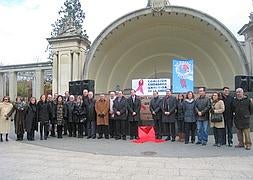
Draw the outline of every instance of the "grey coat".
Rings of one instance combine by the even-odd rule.
[[[174,123],[176,120],[176,115],[177,101],[176,97],[172,96],[166,97],[168,96],[165,96],[162,101],[161,105],[162,115],[162,122],[167,123]],[[165,112],[170,112],[170,114],[169,115],[165,115]]]
[[[187,98],[185,101],[184,99],[183,106],[184,122],[190,122],[188,123],[196,122],[196,117],[195,106],[196,102],[195,100],[191,101],[190,102]]]
[[[127,99],[123,96],[119,102],[118,97],[113,101],[113,109],[115,116],[113,117],[117,120],[127,120],[127,107],[128,109]],[[115,112],[119,111],[120,113],[120,115],[116,115],[118,114]]]
[[[204,97],[200,97],[196,99],[196,100],[195,110],[197,115],[197,120],[204,121],[210,120],[209,119],[209,111],[211,107],[211,103],[210,99],[206,96],[202,96]],[[202,114],[202,116],[198,116],[197,112],[200,111]]]
[[[152,98],[150,102],[150,103],[149,107],[151,114],[154,110],[155,114],[156,115],[152,114],[153,119],[156,120],[161,120],[162,114],[161,108],[162,98],[161,100],[158,96],[157,98]]]

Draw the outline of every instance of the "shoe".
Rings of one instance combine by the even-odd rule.
[[[115,135],[115,140],[117,140],[122,139],[120,137],[116,136]]]
[[[251,150],[251,147],[247,147],[244,149],[248,150]]]
[[[189,142],[187,141],[185,141],[185,144],[189,144]]]
[[[230,143],[227,145],[230,147],[232,147],[232,144]]]
[[[237,144],[239,145],[235,145],[235,148],[244,148],[244,145],[243,145]]]
[[[169,136],[164,140],[167,141],[171,140],[171,138]]]
[[[96,139],[96,135],[94,135],[90,138],[95,139]]]
[[[219,145],[215,143],[214,145],[213,143],[213,146],[217,146]]]
[[[133,137],[137,140],[139,140],[139,137],[137,136]]]
[[[41,138],[40,136],[40,140],[43,140],[42,136]]]
[[[221,144],[217,144],[217,147],[221,147]]]
[[[203,146],[207,145],[207,143],[205,142],[203,142],[202,145]]]
[[[130,140],[133,140],[135,138],[132,136],[130,136]]]
[[[110,135],[110,138],[114,138],[114,135]]]
[[[90,139],[91,137],[92,136],[87,136],[87,139]]]
[[[70,135],[69,133],[69,137],[72,137],[71,133]]]
[[[170,141],[175,142],[175,138],[174,138]]]
[[[109,135],[105,135],[105,139],[109,139]]]
[[[199,142],[194,143],[198,145],[201,144],[202,144],[202,143],[198,141]]]
[[[74,133],[73,137],[77,137],[76,133],[75,135]]]
[[[122,140],[126,140],[126,136],[122,136]]]
[[[97,139],[102,139],[103,137],[102,136],[98,136]]]
[[[45,135],[44,140],[47,140],[47,136],[46,137]]]

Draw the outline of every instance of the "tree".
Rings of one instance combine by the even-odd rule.
[[[56,37],[68,34],[69,33],[73,34],[72,35],[76,34],[81,35],[87,37],[86,32],[87,31],[83,30],[83,23],[85,18],[85,14],[83,10],[81,8],[81,4],[79,0],[65,0],[63,8],[62,6],[60,10],[58,13],[60,17],[60,18],[56,20],[54,24],[52,24],[53,29],[51,33],[52,38],[53,37]]]

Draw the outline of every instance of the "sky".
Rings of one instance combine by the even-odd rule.
[[[48,43],[46,39],[49,37],[52,30],[51,24],[55,22],[58,17],[58,13],[65,0],[0,0],[0,64],[6,65],[17,64],[32,63],[48,61],[48,54],[46,50]],[[86,16],[84,22],[84,27],[91,42],[99,35],[101,31],[118,18],[130,12],[146,7],[148,0],[80,0],[81,4]],[[241,37],[237,33],[243,25],[249,22],[249,13],[253,11],[252,0],[170,0],[171,5],[175,5],[188,7],[202,11],[214,17],[230,29],[239,41],[245,40]]]

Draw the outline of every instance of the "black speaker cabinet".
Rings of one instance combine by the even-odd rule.
[[[253,92],[253,76],[237,75],[239,76],[235,76],[235,89],[240,88],[241,88],[246,92]]]
[[[70,95],[81,95],[83,94],[83,90],[86,89],[89,91],[92,91],[94,94],[95,86],[95,81],[93,80],[81,80],[79,81],[70,81],[69,84],[69,91]]]

